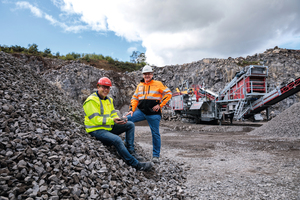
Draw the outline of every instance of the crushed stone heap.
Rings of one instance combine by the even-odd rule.
[[[83,126],[83,113],[81,105],[69,98],[59,90],[49,84],[22,61],[8,54],[0,52],[0,184],[0,199],[50,199],[54,200],[63,199],[189,199],[184,186],[186,174],[177,164],[164,159],[153,171],[145,172],[138,171],[125,163],[117,154],[113,147],[106,147],[85,133]],[[143,154],[141,147],[136,145],[138,153]]]
[[[259,135],[268,136],[273,137],[271,136],[280,137],[291,137],[300,138],[300,111],[299,113],[300,107],[300,103],[295,103],[297,104],[294,104],[289,108],[281,113],[266,124],[248,133],[250,135]]]

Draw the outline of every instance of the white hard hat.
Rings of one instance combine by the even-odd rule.
[[[147,73],[151,72],[152,74],[153,70],[152,67],[148,65],[145,65],[142,70],[142,73]]]

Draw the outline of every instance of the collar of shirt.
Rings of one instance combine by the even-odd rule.
[[[101,100],[107,100],[108,99],[107,95],[104,99],[103,98],[102,99],[98,93],[98,91],[96,91],[97,95]]]

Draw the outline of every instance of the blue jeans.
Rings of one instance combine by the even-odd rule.
[[[145,120],[147,120],[148,123],[150,127],[152,135],[153,154],[153,157],[159,157],[160,155],[161,143],[161,139],[159,131],[159,126],[161,118],[161,116],[159,115],[146,115],[141,111],[139,109],[135,111],[132,116],[128,115],[128,121],[137,122]]]
[[[128,164],[135,167],[138,165],[139,161],[130,154],[129,151],[134,151],[134,134],[135,126],[133,122],[128,121],[127,123],[123,125],[117,124],[113,125],[113,129],[110,131],[104,130],[102,129],[91,132],[90,131],[90,135],[96,137],[96,139],[101,141],[104,145],[114,145],[118,153],[126,162]],[[126,137],[126,147],[124,144],[122,140],[119,136],[122,132],[126,132],[125,139]]]

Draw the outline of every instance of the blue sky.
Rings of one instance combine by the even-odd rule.
[[[119,0],[36,0],[0,0],[0,44],[9,46],[16,45],[26,47],[30,44],[36,43],[40,52],[49,47],[52,53],[59,52],[64,55],[71,52],[80,53],[94,53],[112,57],[121,61],[130,61],[130,56],[134,50],[145,53],[149,64],[159,66],[189,63],[206,58],[223,58],[245,56],[263,52],[267,49],[277,46],[289,49],[300,49],[300,0],[242,0],[212,0],[208,1],[202,0]]]
[[[79,19],[77,15],[63,17],[59,16],[63,12],[50,1],[19,1],[10,0],[0,2],[0,11],[1,15],[0,22],[1,29],[0,34],[0,45],[5,45],[9,46],[16,45],[28,47],[28,44],[37,44],[40,51],[50,48],[53,53],[60,52],[61,55],[65,55],[72,52],[79,53],[92,53],[101,54],[105,56],[110,56],[115,59],[116,58],[121,61],[130,61],[130,56],[133,50],[143,52],[145,52],[145,48],[141,46],[141,41],[128,42],[124,37],[117,37],[113,31],[101,31],[87,30],[75,32],[76,31],[67,31],[62,27],[53,25],[43,17],[40,17],[35,14],[28,8],[21,8],[15,4],[18,2],[27,2],[33,6],[35,6],[41,10],[57,19],[64,18],[63,23],[74,25],[74,21]]]

